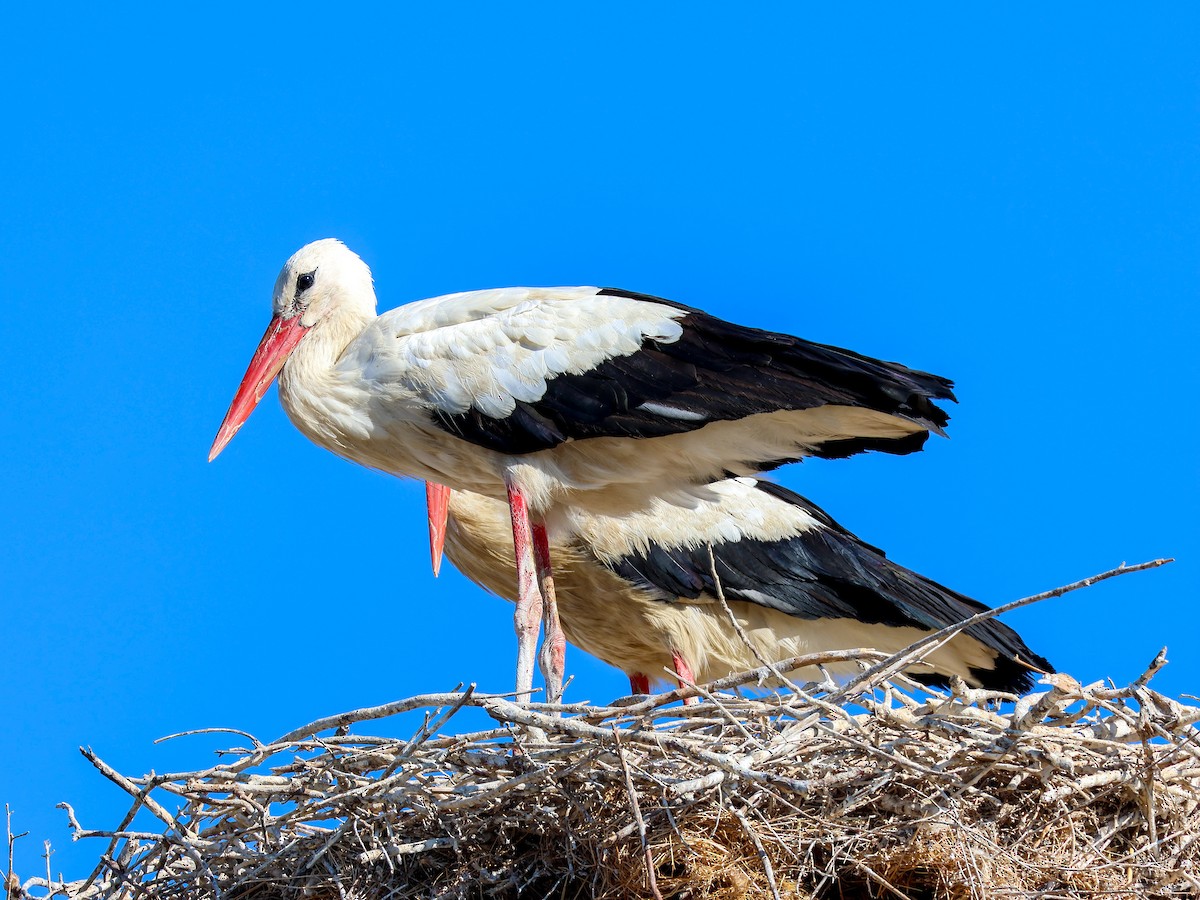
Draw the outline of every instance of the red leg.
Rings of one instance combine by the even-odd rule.
[[[518,487],[508,483],[508,494],[513,532],[518,592],[514,622],[518,643],[516,686],[519,702],[529,702],[539,627],[542,615],[542,600],[534,557],[532,536],[526,500]]]
[[[629,676],[631,693],[636,694],[649,694],[650,690],[650,685],[648,676],[642,673],[634,673]]]
[[[684,686],[685,681],[692,684],[696,681],[694,673],[687,661],[682,657],[678,651],[672,649],[672,662],[673,668],[680,680],[680,687]],[[691,705],[699,702],[699,698],[694,696],[683,699],[684,705]]]
[[[543,604],[543,615],[544,637],[540,662],[547,693],[546,700],[552,703],[561,700],[563,678],[565,666],[565,638],[560,623],[556,600],[547,534],[544,522],[537,521],[531,523],[534,557]]]

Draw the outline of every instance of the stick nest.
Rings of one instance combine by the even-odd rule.
[[[1047,676],[1037,692],[1021,698],[955,686],[946,692],[913,694],[895,671],[906,660],[861,650],[806,657],[809,663],[859,659],[866,672],[849,684],[789,685],[748,695],[743,686],[781,681],[768,669],[612,706],[527,704],[468,690],[424,696],[319,720],[265,745],[250,737],[219,765],[198,771],[126,779],[86,750],[97,767],[133,796],[133,809],[115,831],[85,831],[66,806],[77,837],[108,840],[108,848],[91,879],[72,883],[9,879],[10,897],[33,897],[282,900],[295,898],[546,897],[770,898],[1179,897],[1200,895],[1200,748],[1196,740],[1200,709],[1171,700],[1147,686],[1164,657],[1128,688],[1080,684],[1066,675]],[[356,733],[363,722],[424,708],[425,724],[408,740]],[[444,726],[463,707],[482,707],[497,724],[491,730],[450,736]],[[142,809],[160,819],[161,831],[130,830]],[[682,707],[677,700],[699,693],[703,702]]]

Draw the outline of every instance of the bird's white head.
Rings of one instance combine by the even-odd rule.
[[[374,317],[376,303],[370,270],[360,258],[339,241],[331,238],[315,241],[301,248],[285,264],[276,281],[273,298],[273,317],[251,361],[210,450],[210,461],[218,455],[250,415],[291,354],[310,331],[329,327],[328,322],[361,323]]]
[[[287,319],[299,316],[301,326],[307,328],[314,326],[332,312],[348,307],[369,317],[374,315],[376,303],[370,270],[361,258],[337,239],[327,238],[307,244],[290,257],[283,267],[275,283],[272,308],[276,317]]]

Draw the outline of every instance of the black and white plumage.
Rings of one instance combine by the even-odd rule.
[[[281,403],[295,426],[318,445],[371,468],[509,500],[518,540],[519,617],[538,608],[544,593],[548,617],[553,609],[544,524],[567,507],[620,516],[645,508],[652,496],[686,503],[706,483],[731,475],[749,474],[807,456],[838,457],[870,449],[904,454],[919,449],[930,431],[941,431],[948,418],[935,401],[953,399],[947,379],[801,339],[723,322],[700,311],[645,295],[596,287],[512,288],[466,292],[420,301],[378,315],[370,271],[358,256],[334,239],[309,243],[288,260],[275,283],[274,315],[212,445],[211,460],[229,443],[278,373]],[[524,684],[532,653],[528,621],[520,622],[519,690]]]
[[[551,541],[556,561],[556,587],[563,628],[570,642],[626,672],[636,686],[684,663],[701,682],[760,665],[717,603],[709,553],[710,545],[724,596],[760,655],[772,661],[824,650],[870,647],[894,653],[926,635],[984,611],[987,607],[889,560],[881,551],[861,541],[811,502],[779,485],[752,478],[737,478],[711,485],[714,498],[688,511],[659,501],[642,513],[619,517],[573,514],[573,532]],[[957,675],[973,686],[1020,692],[1029,688],[1036,673],[1053,671],[1048,661],[1031,650],[1013,629],[993,619],[969,627],[908,674],[933,686]],[[446,554],[465,575],[493,592],[509,598],[512,544],[505,534],[507,519],[503,505],[484,497],[456,492],[451,499]]]
[[[947,380],[837,348],[730,323],[672,301],[610,288],[557,289],[563,298],[572,293],[576,313],[589,304],[588,318],[596,321],[629,308],[654,312],[654,318],[641,325],[637,349],[617,355],[606,349],[597,362],[585,369],[565,357],[551,371],[538,373],[534,390],[511,389],[512,404],[486,413],[477,402],[463,412],[434,411],[438,425],[483,447],[507,454],[524,454],[553,449],[567,442],[601,438],[658,438],[696,431],[715,422],[736,421],[778,412],[837,407],[850,423],[854,410],[869,410],[905,421],[899,435],[892,424],[844,428],[835,418],[816,423],[785,459],[768,461],[753,455],[743,466],[755,469],[803,456],[838,458],[866,450],[907,453],[920,448],[931,429],[941,432],[948,417],[932,400],[952,398]]]
[[[865,449],[906,452],[919,449],[929,431],[941,432],[948,418],[935,401],[953,399],[947,379],[791,336],[735,325],[682,305],[640,294],[592,287],[506,288],[453,294],[416,302],[377,316],[369,269],[339,241],[325,240],[304,247],[287,262],[276,283],[273,326],[289,336],[262,375],[279,373],[281,402],[293,423],[314,442],[366,466],[504,499],[509,472],[538,513],[563,503],[613,513],[643,508],[649,484],[660,497],[723,477],[810,456],[842,456]],[[213,446],[216,456],[250,413],[232,408]],[[268,386],[257,377],[239,406],[249,406]]]

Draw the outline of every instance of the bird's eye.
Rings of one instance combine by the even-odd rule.
[[[315,270],[312,272],[301,274],[297,280],[297,296],[311,288],[315,281]]]

